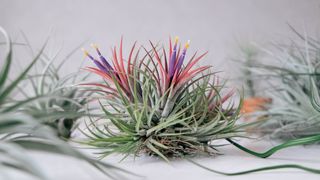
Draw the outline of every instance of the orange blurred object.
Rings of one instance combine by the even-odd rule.
[[[257,111],[266,109],[266,105],[270,104],[272,101],[272,99],[271,98],[259,97],[253,97],[245,99],[244,100],[243,105],[241,109],[241,113],[243,114],[247,114],[252,113]]]

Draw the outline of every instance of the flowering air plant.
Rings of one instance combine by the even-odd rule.
[[[158,47],[151,42],[151,50],[142,47],[136,51],[136,42],[132,47],[125,63],[121,39],[119,53],[115,46],[112,50],[112,64],[103,56],[96,45],[92,45],[97,52],[98,58],[93,57],[87,51],[83,51],[98,67],[87,67],[88,70],[102,77],[105,83],[90,83],[84,84],[101,88],[97,91],[103,93],[104,100],[99,101],[106,116],[102,127],[92,123],[93,128],[89,126],[91,135],[87,133],[90,139],[87,144],[100,148],[102,158],[114,152],[137,155],[141,152],[159,156],[166,160],[170,157],[181,157],[201,153],[216,153],[214,145],[209,143],[213,140],[222,139],[237,136],[241,133],[235,125],[239,111],[239,106],[234,107],[232,103],[228,101],[235,91],[223,93],[224,87],[214,73],[206,72],[211,66],[194,67],[204,57],[206,53],[197,56],[196,52],[189,60],[185,60],[189,43],[188,41],[182,49],[178,43],[178,38],[172,43],[170,39],[168,49]],[[142,48],[145,53],[140,58]]]

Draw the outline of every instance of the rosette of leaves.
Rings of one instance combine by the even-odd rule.
[[[273,138],[282,139],[286,140],[307,137],[314,135],[318,135],[320,130],[320,110],[319,106],[320,102],[319,95],[320,81],[319,66],[320,42],[316,39],[301,34],[292,28],[299,39],[290,41],[290,44],[283,45],[275,45],[273,50],[264,50],[273,63],[263,63],[256,61],[249,68],[254,77],[255,82],[263,80],[264,84],[261,88],[266,96],[272,99],[273,102],[269,105],[254,112],[255,115],[264,116],[264,120],[255,127],[257,132],[269,135]]]
[[[55,63],[59,57],[59,51],[52,56],[48,56],[44,51],[39,58],[39,61],[35,64],[36,68],[32,75],[30,72],[25,78],[26,84],[31,85],[30,90],[26,92],[21,87],[20,90],[21,94],[27,98],[35,96],[43,98],[42,100],[29,103],[29,105],[24,107],[24,111],[42,123],[51,127],[56,130],[56,134],[61,137],[68,139],[73,131],[77,128],[79,119],[87,114],[86,109],[87,109],[86,104],[90,99],[92,93],[81,89],[78,84],[86,79],[88,75],[81,74],[79,71],[62,76],[61,73],[61,69],[63,65],[74,53],[77,48],[67,55],[68,56],[63,57],[60,63]],[[32,52],[32,48],[29,45],[29,47]],[[25,42],[28,42],[27,38]]]
[[[114,153],[132,154],[137,155],[142,152],[152,155],[159,156],[166,160],[170,157],[181,157],[203,153],[209,154],[218,152],[211,141],[240,136],[241,132],[235,124],[239,114],[239,106],[227,100],[235,93],[233,91],[225,92],[224,84],[220,83],[216,74],[209,71],[210,66],[194,67],[207,53],[197,56],[197,52],[184,64],[189,42],[182,49],[178,47],[178,39],[172,44],[169,40],[169,49],[160,48],[151,42],[150,50],[143,47],[136,50],[136,43],[132,47],[126,61],[123,55],[122,39],[118,53],[116,46],[112,51],[112,65],[101,53],[97,46],[93,45],[97,52],[98,58],[94,57],[85,51],[86,55],[95,63],[98,68],[90,67],[86,69],[104,78],[105,83],[90,83],[84,84],[96,88],[102,95],[100,103],[102,109],[106,116],[97,122],[92,121],[88,128],[91,133],[86,133],[90,139],[85,143],[101,150],[101,157]]]
[[[40,121],[26,112],[25,109],[31,102],[38,102],[44,100],[43,98],[38,96],[23,98],[18,100],[13,98],[14,91],[22,92],[19,87],[27,75],[30,70],[38,60],[43,50],[41,50],[27,67],[22,72],[17,74],[17,77],[10,81],[9,74],[12,63],[12,43],[4,30],[0,26],[0,31],[5,35],[7,51],[0,72],[0,173],[0,177],[6,179],[16,179],[16,171],[24,173],[38,179],[51,179],[33,159],[28,154],[29,151],[39,151],[67,156],[79,159],[88,163],[103,173],[111,178],[115,178],[119,172],[124,173],[128,175],[129,172],[106,163],[93,159],[70,146],[67,142],[63,141],[57,137],[54,129],[39,122]],[[50,113],[46,116],[53,116]],[[55,96],[51,96],[51,98],[55,98]],[[37,113],[44,113],[40,111]]]

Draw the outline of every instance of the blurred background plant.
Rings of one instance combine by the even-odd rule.
[[[70,138],[72,132],[77,128],[79,119],[87,114],[87,104],[91,98],[91,92],[83,90],[78,85],[79,83],[84,81],[88,78],[88,74],[84,74],[84,71],[81,71],[80,66],[76,72],[61,73],[61,69],[66,62],[80,47],[77,47],[64,57],[58,62],[61,49],[49,55],[45,52],[43,52],[34,66],[36,67],[33,72],[26,75],[25,82],[21,83],[24,88],[19,88],[20,94],[24,96],[24,98],[37,97],[43,98],[41,101],[33,101],[23,108],[24,111],[42,123],[55,129],[57,135],[65,139]],[[26,48],[28,48],[33,55],[34,51],[29,43],[27,37],[23,34],[25,40]],[[27,91],[23,90],[27,87]],[[60,75],[65,74],[67,75]],[[49,97],[51,98],[44,98]]]
[[[256,84],[261,91],[259,93],[263,98],[272,100],[272,103],[268,104],[264,103],[262,108],[251,109],[253,110],[242,113],[254,116],[255,120],[262,120],[255,128],[256,132],[268,135],[273,138],[286,139],[295,139],[319,134],[320,128],[320,114],[319,101],[320,75],[318,71],[320,60],[320,40],[310,37],[305,33],[301,34],[290,26],[292,30],[296,35],[297,39],[290,39],[288,43],[274,43],[272,49],[258,48],[259,51],[266,55],[267,58],[271,59],[271,63],[262,63],[261,58],[250,62],[248,57],[244,64],[243,62],[244,67],[250,74],[251,79],[249,85]],[[250,109],[250,103],[246,103],[257,97],[249,92],[250,96],[245,101],[243,110]],[[245,90],[252,93],[252,89],[248,88]],[[249,52],[242,51],[246,54]]]
[[[26,111],[26,109],[30,109],[35,103],[44,104],[49,102],[53,104],[59,100],[60,94],[43,93],[43,94],[32,96],[25,96],[24,98],[16,99],[12,96],[14,91],[17,91],[23,93],[21,85],[23,80],[33,78],[27,74],[30,70],[43,54],[44,47],[37,54],[32,61],[16,78],[11,81],[9,79],[10,68],[12,67],[12,58],[13,54],[11,41],[5,31],[1,27],[0,29],[5,37],[7,50],[0,73],[0,172],[1,170],[0,176],[2,176],[6,179],[14,179],[17,175],[9,174],[10,170],[23,172],[38,178],[41,179],[52,179],[52,177],[48,177],[34,161],[29,157],[27,152],[31,150],[47,152],[72,157],[87,162],[97,169],[111,178],[114,178],[119,172],[128,174],[128,172],[106,163],[96,160],[73,148],[71,145],[57,137],[57,130],[51,126],[53,125],[48,126],[43,123],[42,119],[35,115],[36,110],[35,108],[31,111]],[[64,112],[57,111],[54,113],[46,111],[43,111],[44,109],[39,108],[37,113],[54,119],[64,117],[69,117],[66,115],[60,115]],[[45,87],[49,87],[49,85],[41,85],[40,88]],[[39,76],[46,76],[46,72]],[[65,107],[64,101],[61,107]],[[60,98],[64,100],[68,98]],[[74,115],[77,112],[73,111]],[[74,102],[75,100],[70,101]]]

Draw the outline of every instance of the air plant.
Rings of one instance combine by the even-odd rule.
[[[101,158],[113,153],[133,154],[137,155],[144,152],[150,155],[157,155],[166,160],[170,157],[180,157],[202,153],[210,154],[218,152],[210,142],[214,140],[240,136],[241,132],[235,124],[239,114],[240,106],[235,106],[228,100],[233,95],[234,91],[225,92],[224,84],[220,84],[217,74],[207,71],[211,66],[194,67],[207,53],[197,56],[197,52],[184,64],[189,42],[181,49],[176,38],[174,44],[169,41],[169,49],[161,48],[150,42],[151,51],[143,47],[135,52],[136,42],[132,47],[127,59],[126,68],[121,39],[119,54],[115,46],[112,51],[112,66],[101,53],[97,46],[93,45],[99,57],[95,58],[84,50],[85,54],[96,64],[97,68],[90,67],[86,69],[104,78],[105,84],[89,83],[85,84],[101,89],[97,91],[102,93],[105,97],[99,101],[105,116],[102,120],[102,127],[93,122],[88,127],[90,133],[86,133],[90,139],[85,143],[101,149]],[[142,48],[145,52],[143,56],[139,56]]]
[[[2,67],[0,71],[0,171],[0,175],[7,179],[14,178],[11,173],[6,173],[18,171],[26,173],[40,179],[50,179],[40,168],[26,152],[31,151],[39,151],[58,154],[76,158],[85,161],[113,179],[116,175],[114,170],[119,170],[119,172],[128,173],[128,172],[106,163],[93,159],[70,146],[67,142],[63,141],[56,137],[55,132],[51,127],[41,124],[38,119],[25,112],[25,107],[29,105],[32,102],[39,102],[43,100],[42,98],[37,96],[25,98],[18,100],[12,96],[13,91],[20,91],[19,86],[30,70],[38,60],[43,51],[43,48],[32,61],[15,79],[10,82],[8,81],[10,68],[12,63],[12,43],[4,30],[1,27],[0,30],[4,35],[7,41],[6,45],[8,50]],[[53,114],[46,114],[50,117]],[[56,98],[55,96],[51,96],[51,98]]]
[[[255,78],[255,82],[263,80],[265,85],[261,88],[265,88],[264,95],[272,99],[273,103],[267,106],[263,109],[258,109],[253,113],[257,116],[255,117],[263,115],[265,119],[257,126],[256,130],[260,133],[266,134],[273,138],[284,139],[284,140],[301,138],[319,134],[320,128],[320,118],[319,97],[320,77],[318,72],[320,48],[320,41],[300,34],[292,28],[301,41],[297,41],[292,40],[290,45],[275,45],[275,50],[265,50],[269,55],[270,59],[278,61],[271,64],[266,64],[259,62],[255,62],[249,69]]]
[[[62,66],[75,51],[74,49],[72,52],[62,59],[61,63],[57,64],[54,63],[58,56],[59,52],[52,57],[43,52],[39,58],[38,64],[38,68],[42,69],[41,72],[37,71],[32,74],[31,73],[26,76],[26,82],[32,86],[29,91],[21,93],[28,98],[33,96],[42,97],[51,97],[49,98],[42,98],[42,100],[33,102],[24,107],[24,111],[28,114],[32,116],[43,124],[51,127],[56,130],[56,134],[61,137],[66,139],[70,138],[72,132],[77,128],[78,120],[86,115],[86,104],[91,98],[91,93],[87,91],[83,91],[77,84],[85,80],[88,76],[82,76],[77,72],[71,73],[62,77],[59,72]]]

